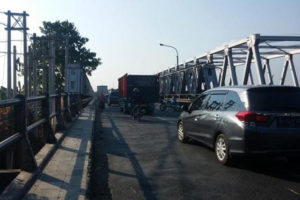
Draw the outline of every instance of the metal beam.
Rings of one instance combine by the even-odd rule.
[[[267,58],[264,62],[264,75],[266,70],[267,72],[267,73],[269,81],[269,85],[273,85],[273,78],[271,73],[270,64],[269,66],[269,61]]]
[[[293,79],[294,85],[295,86],[299,87],[299,85],[296,72],[295,69],[293,60],[293,56],[291,55],[287,56],[289,57],[289,64],[291,71]]]
[[[300,36],[260,36],[260,40],[261,42],[268,41],[300,41]]]
[[[257,44],[255,44],[252,46],[253,56],[256,64],[258,79],[259,79],[259,83],[263,85],[266,84],[265,79],[263,75],[262,65],[260,56],[259,51]]]
[[[285,80],[286,76],[287,69],[289,64],[289,62],[290,61],[286,60],[284,66],[282,74],[281,79],[280,85],[284,85]]]
[[[250,71],[249,75],[250,73],[250,77],[251,85],[255,84],[254,83],[252,72],[251,67],[249,73]]]
[[[232,59],[232,50],[230,49],[227,50],[228,56],[228,63],[230,68],[231,76],[232,81],[233,85],[238,85],[238,83],[236,73],[235,67]]]
[[[219,80],[219,86],[224,86],[225,84],[226,73],[228,64],[227,56],[224,57],[224,58],[222,70],[221,80]]]
[[[249,47],[246,60],[244,74],[243,81],[243,85],[247,85],[248,81],[249,73],[250,71],[251,63],[253,55],[251,47],[250,49]]]

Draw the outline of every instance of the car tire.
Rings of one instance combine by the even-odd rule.
[[[219,162],[224,165],[232,165],[233,163],[233,159],[229,152],[229,146],[228,141],[225,135],[223,134],[219,134],[215,142],[215,151],[216,157]]]
[[[184,128],[183,123],[181,120],[178,124],[177,129],[178,136],[178,140],[182,143],[186,143],[188,138],[187,137],[184,131]]]

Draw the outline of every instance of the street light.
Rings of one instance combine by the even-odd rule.
[[[160,47],[161,46],[169,47],[175,50],[177,55],[176,56],[176,60],[177,66],[176,64],[176,69],[178,69],[179,62],[178,64],[179,60],[178,53],[178,51],[175,47],[168,45],[160,43]]]

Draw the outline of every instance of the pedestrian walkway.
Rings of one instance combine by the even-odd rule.
[[[93,106],[90,103],[83,111],[77,120],[70,128],[63,141],[59,146],[57,150],[42,172],[40,176],[27,194],[24,199],[28,200],[35,199],[41,199],[45,200],[50,199],[85,199],[85,196],[87,188],[87,182],[89,155],[91,143],[91,139],[93,128],[93,124],[95,111]]]

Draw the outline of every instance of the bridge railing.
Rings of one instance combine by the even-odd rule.
[[[66,123],[72,121],[72,118],[79,114],[83,106],[89,102],[91,98],[81,100],[80,95],[63,93],[63,94],[44,95],[25,98],[23,95],[17,95],[14,99],[0,100],[0,156],[6,157],[6,166],[0,165],[0,168],[9,169],[15,169],[32,170],[38,167],[34,155],[47,143],[56,143],[55,132],[58,130],[62,130],[66,128]]]

